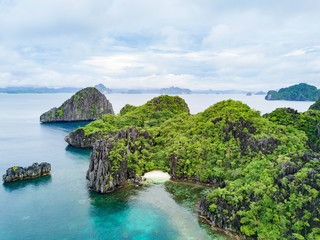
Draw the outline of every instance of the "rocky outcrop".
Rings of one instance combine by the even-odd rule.
[[[89,168],[87,172],[88,186],[90,190],[102,193],[110,192],[120,187],[129,179],[134,179],[138,180],[143,173],[145,164],[149,161],[146,160],[139,164],[139,159],[141,156],[141,152],[150,150],[146,145],[152,145],[152,139],[147,131],[133,127],[127,129],[118,131],[115,135],[112,134],[101,140],[97,140],[93,145],[93,151],[90,156],[90,161]],[[139,149],[135,143],[138,138],[139,140]],[[143,144],[144,141],[149,144]],[[138,173],[140,173],[138,177]]]
[[[81,90],[75,94],[69,99],[62,104],[59,108],[54,108],[44,113],[40,117],[40,122],[59,122],[82,121],[90,121],[98,119],[105,114],[114,114],[113,108],[111,103],[107,100],[105,96],[95,88],[90,87]]]
[[[8,169],[7,168],[6,174],[3,175],[3,181],[5,182],[9,182],[28,179],[35,178],[47,175],[49,175],[51,170],[51,165],[48,163],[44,162],[39,164],[38,163],[34,163],[30,166],[26,168],[15,166]]]
[[[103,134],[99,131],[100,132],[95,132],[91,134],[85,134],[85,130],[82,128],[80,128],[70,133],[65,137],[65,141],[70,145],[75,147],[86,148],[92,148],[94,143],[94,142],[107,136],[108,135]]]
[[[253,152],[257,153],[261,151],[264,154],[269,154],[273,152],[281,143],[278,139],[270,138],[265,138],[257,140],[250,135],[255,133],[256,129],[253,124],[245,120],[244,118],[240,117],[239,122],[235,123],[232,122],[227,119],[226,120],[227,127],[224,130],[225,137],[225,141],[230,141],[231,136],[240,141],[241,153],[242,155],[246,155],[246,154],[249,149]]]
[[[279,173],[274,180],[274,187],[279,190],[275,192],[269,197],[279,204],[283,204],[283,206],[293,198],[300,195],[309,197],[304,199],[297,208],[291,207],[290,213],[296,218],[290,217],[287,218],[288,222],[288,226],[293,226],[297,220],[305,218],[306,213],[310,214],[308,218],[305,219],[303,236],[305,236],[312,231],[313,228],[319,227],[320,211],[319,200],[320,202],[320,187],[319,183],[320,179],[320,168],[313,166],[317,166],[320,159],[320,155],[308,152],[300,153],[296,153],[288,154],[286,157],[287,161],[278,163],[275,159],[275,168],[278,169]],[[261,200],[261,196],[253,194],[250,195],[248,199],[244,199],[236,204],[230,204],[226,199],[232,197],[226,195],[224,198],[216,195],[215,200],[210,200],[207,195],[202,197],[198,205],[198,210],[199,214],[207,218],[214,226],[241,234],[241,226],[243,225],[241,221],[242,217],[239,212],[249,210],[251,205]],[[294,229],[289,227],[288,227],[284,237],[290,239],[294,234]],[[256,214],[264,214],[263,212],[259,212]],[[253,238],[255,239],[258,237],[254,235]],[[310,192],[314,193],[310,196]]]
[[[224,199],[219,199],[219,204],[213,213],[210,211],[210,207],[213,202],[207,201],[207,194],[200,199],[200,200],[198,204],[198,213],[202,216],[206,217],[211,223],[214,227],[220,228],[236,234],[240,236],[242,240],[247,238],[245,237],[247,236],[241,235],[240,229],[241,225],[241,217],[237,214],[236,217],[232,218],[229,217],[230,214],[227,215],[225,212],[229,212],[230,210],[230,213],[239,211],[240,207],[228,205]]]

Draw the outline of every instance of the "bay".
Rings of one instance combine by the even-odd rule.
[[[150,183],[143,187],[139,188],[129,184],[113,194],[102,195],[94,193],[88,191],[85,176],[89,161],[90,150],[79,149],[68,146],[64,139],[69,132],[86,123],[75,123],[41,124],[38,117],[44,112],[55,106],[59,106],[73,94],[0,94],[0,173],[4,174],[8,167],[17,166],[28,166],[35,162],[49,162],[52,166],[51,176],[0,185],[0,239],[174,239],[226,239],[211,231],[208,226],[199,221],[196,211],[197,202],[206,189],[199,186],[171,182],[161,183]],[[264,101],[264,96],[226,95],[182,95],[189,106],[191,114],[195,114],[220,101],[228,99],[240,100],[264,114],[273,110],[278,107],[291,107],[301,111],[306,111],[313,102]],[[138,95],[118,94],[111,94],[106,96],[112,103],[116,114],[125,104],[140,105],[157,95],[145,94]]]

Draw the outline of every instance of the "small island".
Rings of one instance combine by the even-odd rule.
[[[267,100],[278,100],[299,101],[317,101],[320,97],[320,90],[317,89],[317,87],[304,83],[299,83],[301,84],[294,85],[286,88],[282,88],[278,91],[276,91],[272,90],[268,92],[265,98]]]
[[[45,123],[50,122],[60,122],[83,121],[89,121],[96,120],[100,118],[106,114],[114,114],[114,111],[112,105],[100,91],[93,87],[89,87],[79,91],[66,101],[58,108],[54,108],[44,113],[40,117],[40,121]]]
[[[164,88],[160,89],[160,93],[163,94],[190,94],[193,92],[189,89],[187,89],[175,87],[172,87],[168,88]]]
[[[27,168],[15,166],[7,169],[5,174],[3,176],[3,181],[6,182],[11,182],[20,180],[24,180],[41,177],[44,176],[49,175],[51,170],[51,164],[44,162],[39,164],[37,163],[33,163],[32,166],[26,167]]]

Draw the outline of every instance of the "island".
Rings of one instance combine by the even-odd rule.
[[[118,115],[107,115],[71,133],[66,140],[81,147],[81,142],[90,142],[86,147],[93,147],[87,176],[89,189],[101,193],[111,192],[122,186],[129,179],[139,180],[144,173],[155,170],[159,170],[169,173],[173,180],[194,182],[214,186],[200,201],[198,207],[200,214],[207,218],[213,225],[253,239],[278,239],[282,238],[293,239],[316,239],[320,233],[319,221],[320,217],[320,156],[317,152],[319,144],[318,127],[320,120],[320,111],[310,110],[305,113],[300,113],[290,109],[281,109],[264,116],[241,102],[230,100],[222,101],[195,115],[191,115],[187,105],[183,99],[177,96],[163,95],[152,99],[142,106],[126,105]]]
[[[278,100],[299,101],[317,101],[320,97],[320,90],[317,89],[317,87],[304,83],[299,83],[301,84],[294,85],[286,88],[282,88],[278,91],[276,91],[272,90],[268,92],[265,98],[267,100]]]
[[[190,94],[193,92],[189,89],[187,89],[175,87],[172,87],[168,88],[164,88],[160,89],[160,93],[163,94]]]
[[[100,83],[100,84],[93,86],[101,92],[101,93],[106,94],[110,94],[112,93],[112,89],[105,87],[105,85],[104,85]]]
[[[52,109],[44,113],[40,117],[40,121],[45,123],[52,122],[60,122],[83,121],[89,121],[96,120],[100,118],[106,114],[114,114],[114,111],[112,105],[100,91],[92,87],[88,87],[77,92],[69,99],[63,103],[60,107]]]
[[[48,163],[44,162],[39,164],[37,163],[33,163],[32,166],[26,167],[27,168],[15,166],[7,169],[6,172],[7,173],[3,175],[3,181],[6,182],[11,182],[19,180],[24,180],[41,177],[44,176],[49,175],[51,170],[51,165]]]

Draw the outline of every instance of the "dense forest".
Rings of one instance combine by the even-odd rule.
[[[150,170],[159,169],[170,173],[173,179],[192,180],[204,183],[210,183],[217,186],[203,198],[208,207],[211,221],[217,226],[233,230],[256,239],[320,239],[320,156],[315,153],[320,149],[319,138],[320,111],[312,109],[304,113],[299,113],[291,109],[278,109],[264,116],[239,101],[228,100],[220,102],[195,115],[190,115],[188,107],[182,98],[163,95],[149,101],[140,107],[126,105],[118,115],[106,115],[82,128],[75,130],[74,134],[83,133],[81,141],[88,141],[92,143],[97,140],[113,142],[108,154],[113,166],[112,171],[116,172],[121,164],[125,161],[132,174],[139,176]],[[134,126],[141,133],[136,140],[116,138],[117,132]]]
[[[268,92],[265,98],[267,100],[279,100],[300,101],[317,101],[320,97],[320,90],[318,90],[315,86],[309,85],[305,83],[299,83],[301,84],[294,85],[286,88],[282,88],[278,91],[276,91],[272,90]]]

